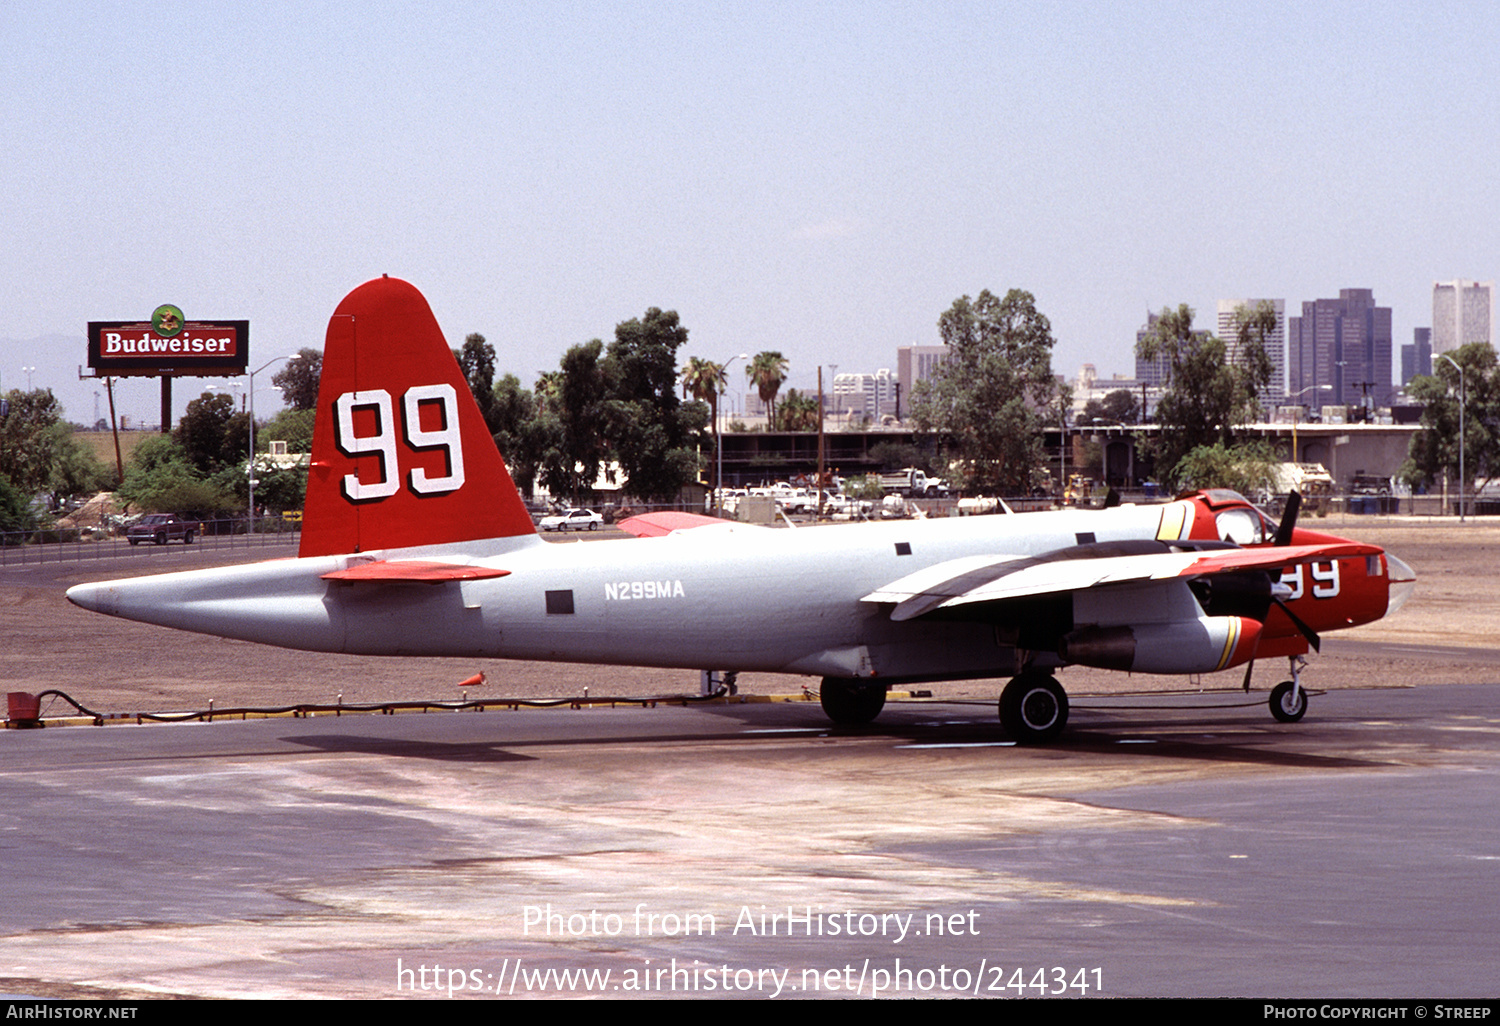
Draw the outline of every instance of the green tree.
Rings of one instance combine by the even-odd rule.
[[[0,419],[0,474],[24,495],[35,495],[49,486],[61,436],[53,429],[62,422],[62,408],[50,389],[38,389],[30,391],[12,390],[3,396],[6,411]]]
[[[1254,399],[1246,398],[1247,409],[1252,402],[1258,405],[1261,397],[1269,398],[1269,386],[1274,369],[1267,344],[1280,323],[1273,303],[1262,300],[1253,307],[1243,304],[1236,308],[1232,319],[1235,335],[1233,361],[1245,379],[1246,388],[1253,388],[1256,394]]]
[[[0,545],[18,545],[24,543],[27,534],[38,527],[38,518],[25,494],[4,477],[0,477]]]
[[[1115,389],[1106,394],[1102,399],[1090,399],[1085,405],[1080,424],[1086,426],[1093,423],[1133,425],[1137,423],[1138,406],[1134,393],[1128,389]]]
[[[283,402],[294,410],[313,410],[316,406],[321,373],[322,351],[310,348],[303,348],[298,351],[297,358],[291,360],[272,376],[272,383],[281,389]]]
[[[62,419],[62,408],[49,389],[37,389],[30,391],[13,390],[3,396],[5,413],[0,416],[0,475],[26,496],[34,496],[44,491],[50,493],[53,505],[68,496],[95,492],[110,484],[111,474],[90,450],[76,439],[73,427]]]
[[[289,452],[310,453],[315,416],[315,410],[290,408],[280,411],[266,423],[257,426],[256,433],[257,451],[266,451],[271,441],[284,441]]]
[[[603,364],[609,392],[605,410],[612,447],[626,479],[625,492],[640,499],[671,499],[699,476],[700,458],[690,439],[707,425],[706,409],[700,404],[682,405],[677,394],[677,350],[687,342],[688,330],[681,325],[676,312],[650,308],[643,317],[618,324]]]
[[[212,475],[228,466],[248,460],[248,420],[245,414],[235,413],[233,397],[223,393],[204,392],[199,398],[189,403],[173,434],[188,462],[203,476]]]
[[[695,400],[708,404],[714,444],[717,451],[719,433],[718,400],[727,384],[726,366],[700,357],[692,357],[681,374],[685,395],[691,394]],[[714,485],[715,489],[723,487],[715,472]]]
[[[609,455],[605,409],[608,394],[601,359],[604,343],[597,339],[570,347],[563,357],[557,376],[538,382],[538,390],[547,396],[543,423],[538,427],[545,444],[540,460],[539,476],[542,483],[555,494],[565,494],[575,500],[591,489]]]
[[[1047,464],[1042,438],[1046,424],[1058,422],[1065,392],[1051,373],[1050,356],[1055,343],[1048,319],[1037,310],[1032,294],[1013,288],[1002,299],[985,290],[975,300],[963,295],[939,318],[939,328],[948,356],[930,380],[917,384],[912,397],[912,417],[920,429],[947,433],[965,464],[971,487],[1028,493]]]
[[[1270,363],[1263,346],[1264,325],[1258,314],[1239,319],[1236,359],[1231,362],[1225,342],[1211,333],[1192,329],[1194,311],[1184,303],[1175,310],[1164,309],[1156,321],[1153,331],[1138,343],[1137,353],[1146,361],[1165,356],[1171,377],[1156,411],[1161,430],[1151,445],[1160,479],[1176,488],[1186,480],[1179,466],[1186,455],[1201,446],[1231,449],[1235,446],[1235,426],[1252,421],[1259,412],[1259,394],[1269,381]]]
[[[231,511],[243,504],[221,481],[209,479],[195,467],[180,444],[172,436],[162,435],[142,441],[133,452],[123,481],[115,493],[127,507],[149,512],[187,512],[207,515]]]
[[[871,446],[868,453],[869,458],[877,464],[882,471],[894,471],[910,467],[917,467],[929,473],[933,468],[930,464],[931,453],[925,453],[914,444],[888,440],[879,442]]]
[[[776,430],[791,432],[808,432],[817,430],[819,422],[819,405],[817,397],[802,393],[795,389],[791,389],[776,407],[773,421]]]
[[[272,513],[302,508],[305,503],[307,472],[306,466],[273,467],[269,460],[257,459],[255,505]],[[288,453],[310,453],[316,411],[288,408],[280,411],[270,421],[256,428],[256,450],[258,454],[267,453],[273,441],[285,442]],[[237,506],[248,506],[249,496],[243,458],[237,449],[233,460],[224,464],[209,480],[219,491],[234,494]]]
[[[107,468],[89,448],[77,440],[72,425],[60,422],[48,429],[47,444],[53,453],[46,488],[52,494],[53,508],[57,508],[63,498],[78,495],[90,495],[114,486],[114,473],[112,468]]]
[[[726,369],[724,365],[699,357],[692,357],[682,371],[681,378],[685,396],[690,395],[696,400],[706,403],[712,413],[716,415],[718,398],[727,384]]]
[[[494,398],[494,382],[496,363],[496,352],[481,333],[472,333],[467,336],[462,349],[454,350],[454,354],[489,430],[492,434],[499,429],[495,422]]]
[[[745,367],[748,382],[756,387],[759,397],[767,407],[767,425],[775,425],[776,398],[789,370],[789,361],[779,351],[764,351],[755,355]]]
[[[1421,420],[1422,431],[1411,439],[1408,456],[1399,475],[1411,485],[1434,486],[1446,476],[1457,482],[1459,475],[1459,455],[1460,409],[1463,413],[1464,470],[1471,481],[1488,479],[1500,472],[1500,370],[1495,349],[1487,342],[1472,342],[1447,354],[1463,368],[1463,376],[1446,360],[1434,359],[1434,375],[1416,377],[1408,385],[1408,393],[1423,405]]]
[[[1184,456],[1177,466],[1179,482],[1182,487],[1195,489],[1228,488],[1250,497],[1273,487],[1275,468],[1279,460],[1271,446],[1264,442],[1246,442],[1231,447],[1220,443],[1196,447]]]
[[[492,436],[514,480],[523,493],[529,494],[533,491],[542,456],[547,446],[546,433],[539,421],[540,413],[539,404],[531,391],[523,388],[515,374],[506,374],[495,382],[493,390],[493,418],[491,422]]]
[[[883,499],[885,493],[879,475],[869,474],[845,481],[844,492],[851,499],[879,502]]]
[[[257,507],[273,514],[302,508],[305,504],[308,472],[305,467],[273,468],[263,468],[257,470],[257,481],[255,497]],[[236,508],[248,504],[248,488],[243,487],[243,478],[235,476]]]

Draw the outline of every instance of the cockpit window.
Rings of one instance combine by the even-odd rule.
[[[1265,529],[1261,517],[1255,510],[1241,507],[1222,511],[1217,514],[1216,519],[1217,528],[1220,539],[1244,546],[1258,544],[1266,540]]]

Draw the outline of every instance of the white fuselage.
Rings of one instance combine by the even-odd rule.
[[[1163,506],[1042,514],[840,525],[788,530],[729,525],[676,532],[666,537],[554,544],[532,536],[338,556],[298,559],[77,586],[68,597],[86,608],[150,623],[293,648],[360,654],[492,657],[705,669],[779,671],[824,676],[916,679],[1010,674],[1016,670],[1016,651],[987,623],[922,620],[892,622],[888,607],[861,598],[919,569],[962,557],[1033,555],[1091,541],[1154,538],[1162,522]],[[374,560],[427,559],[504,569],[503,577],[434,583],[329,581],[321,575]],[[1140,623],[1154,618],[1126,588],[1092,598],[1091,622]]]

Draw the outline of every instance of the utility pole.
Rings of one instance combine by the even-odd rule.
[[[1458,434],[1459,434],[1460,461],[1459,470],[1459,507],[1461,523],[1465,522],[1466,492],[1465,445],[1466,425],[1466,396],[1465,379],[1463,367],[1447,354],[1435,354],[1439,359],[1446,360],[1458,371],[1460,378],[1460,413]]]

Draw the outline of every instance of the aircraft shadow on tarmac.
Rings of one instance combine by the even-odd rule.
[[[504,742],[440,742],[393,738],[339,735],[283,736],[282,741],[331,754],[354,754],[379,755],[405,759],[420,759],[453,762],[536,762],[536,757],[509,752]]]
[[[738,722],[742,726],[724,730],[600,731],[607,710],[589,714],[587,732],[557,731],[544,735],[508,736],[504,721],[498,719],[492,740],[440,741],[369,735],[320,734],[283,736],[284,742],[328,753],[346,753],[453,762],[530,762],[546,756],[525,754],[526,749],[604,745],[742,744],[773,740],[783,743],[803,736],[812,743],[839,740],[953,747],[1011,747],[1012,752],[996,758],[1059,759],[1107,755],[1146,759],[1183,759],[1223,764],[1240,764],[1289,769],[1376,769],[1396,765],[1387,759],[1342,754],[1351,750],[1338,721],[1298,726],[1295,733],[1250,723],[1242,714],[1232,713],[1206,720],[1199,713],[1189,722],[1153,713],[1082,710],[1067,734],[1045,746],[1015,746],[995,721],[954,717],[952,709],[895,710],[879,723],[848,728],[786,716],[764,705],[699,706],[696,712]],[[1309,751],[1309,741],[1324,751]]]

